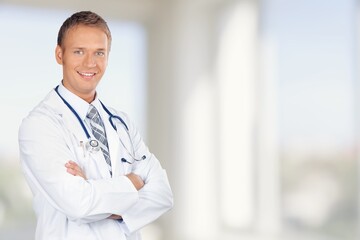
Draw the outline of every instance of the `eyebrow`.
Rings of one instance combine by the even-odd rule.
[[[83,47],[73,47],[70,49],[75,49],[84,50],[88,48]],[[104,48],[97,48],[96,51],[106,51],[106,49]]]
[[[73,47],[70,49],[75,50],[79,50],[84,51],[89,48],[81,47]],[[97,52],[101,51],[99,52],[106,52],[107,51],[106,48],[96,48],[95,51]]]

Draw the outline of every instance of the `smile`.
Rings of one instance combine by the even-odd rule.
[[[90,78],[96,75],[96,73],[91,73],[83,72],[79,72],[77,73],[84,77]]]

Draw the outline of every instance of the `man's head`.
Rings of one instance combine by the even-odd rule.
[[[107,65],[108,55],[110,50],[111,36],[109,29],[105,21],[98,15],[88,11],[75,13],[64,22],[60,29],[58,37],[58,44],[55,51],[56,60],[63,68],[63,85],[73,93],[90,103],[94,99],[97,85],[100,81],[105,72]]]
[[[79,25],[83,25],[91,27],[95,27],[101,29],[106,35],[108,39],[109,45],[109,51],[111,47],[111,39],[112,41],[111,33],[108,26],[106,22],[102,17],[95,13],[90,11],[82,11],[80,12],[75,13],[67,19],[65,21],[62,25],[58,33],[57,41],[57,45],[63,47],[63,41],[69,29],[71,29],[71,28]]]

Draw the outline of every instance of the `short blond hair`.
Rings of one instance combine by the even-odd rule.
[[[57,44],[61,47],[62,47],[63,41],[67,33],[71,28],[79,25],[83,25],[100,28],[106,34],[109,41],[109,50],[110,48],[112,39],[110,30],[106,22],[102,17],[95,13],[90,11],[81,11],[75,13],[65,20],[60,29],[58,33],[57,42]]]

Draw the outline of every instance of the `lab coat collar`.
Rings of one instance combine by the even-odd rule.
[[[58,90],[60,94],[74,109],[82,120],[85,120],[86,118],[87,113],[89,109],[90,104],[75,94],[73,93],[63,86],[62,81],[59,86]],[[91,104],[92,105],[99,111],[100,108],[101,110],[101,105],[96,93],[96,96],[94,100]]]

